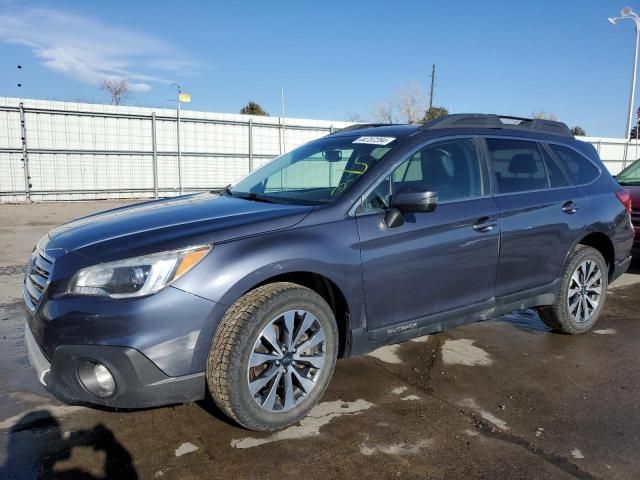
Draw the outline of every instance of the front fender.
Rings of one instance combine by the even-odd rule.
[[[363,328],[364,316],[363,290],[359,244],[356,222],[351,218],[335,222],[311,225],[301,225],[288,229],[239,239],[215,245],[211,253],[191,271],[176,282],[174,287],[224,305],[230,306],[248,291],[274,277],[289,273],[307,272],[321,275],[329,279],[339,288],[346,300],[351,316],[351,328]],[[198,342],[210,342],[217,326],[216,322]]]

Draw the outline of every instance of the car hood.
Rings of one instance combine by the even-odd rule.
[[[55,250],[66,253],[73,252],[101,261],[202,244],[209,244],[290,227],[301,221],[314,208],[309,206],[289,205],[260,202],[207,193],[148,202],[114,209],[84,217],[62,225],[49,231],[46,251]]]

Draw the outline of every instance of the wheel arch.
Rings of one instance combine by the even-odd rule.
[[[607,263],[609,279],[610,281],[615,269],[615,251],[612,240],[608,236],[601,232],[590,232],[580,239],[576,244],[588,246],[594,248],[600,252]]]
[[[267,278],[256,284],[242,293],[242,296],[259,287],[268,284],[278,282],[289,282],[297,284],[312,290],[321,296],[328,304],[332,310],[336,319],[339,336],[338,358],[347,357],[350,353],[351,323],[351,312],[345,296],[337,284],[327,277],[321,274],[309,271],[292,271]]]

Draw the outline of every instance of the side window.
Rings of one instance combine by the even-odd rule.
[[[542,154],[549,181],[551,188],[555,188],[569,186],[569,183],[565,175],[558,166],[556,162],[542,146],[540,146],[540,150]]]
[[[489,138],[486,141],[491,157],[492,168],[496,179],[499,193],[511,193],[546,189],[550,187],[544,162],[536,142],[527,141]]]
[[[363,211],[370,211],[388,208],[392,194],[400,190],[432,191],[437,193],[439,203],[457,201],[482,196],[482,186],[480,165],[477,154],[474,141],[470,139],[454,139],[431,144],[414,154],[398,166],[389,176],[385,178],[367,198],[363,206]]]
[[[556,153],[559,158],[566,166],[566,168],[575,184],[579,185],[589,183],[596,179],[599,173],[598,169],[582,155],[570,148],[561,145],[549,144],[550,148]]]

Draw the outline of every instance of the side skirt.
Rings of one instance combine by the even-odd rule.
[[[414,338],[447,330],[463,325],[491,319],[518,310],[553,304],[560,281],[559,279],[550,284],[543,286],[492,299],[473,305],[410,320],[372,330],[360,329],[352,330],[351,341],[352,348],[349,356],[363,355],[382,346],[403,342]]]

